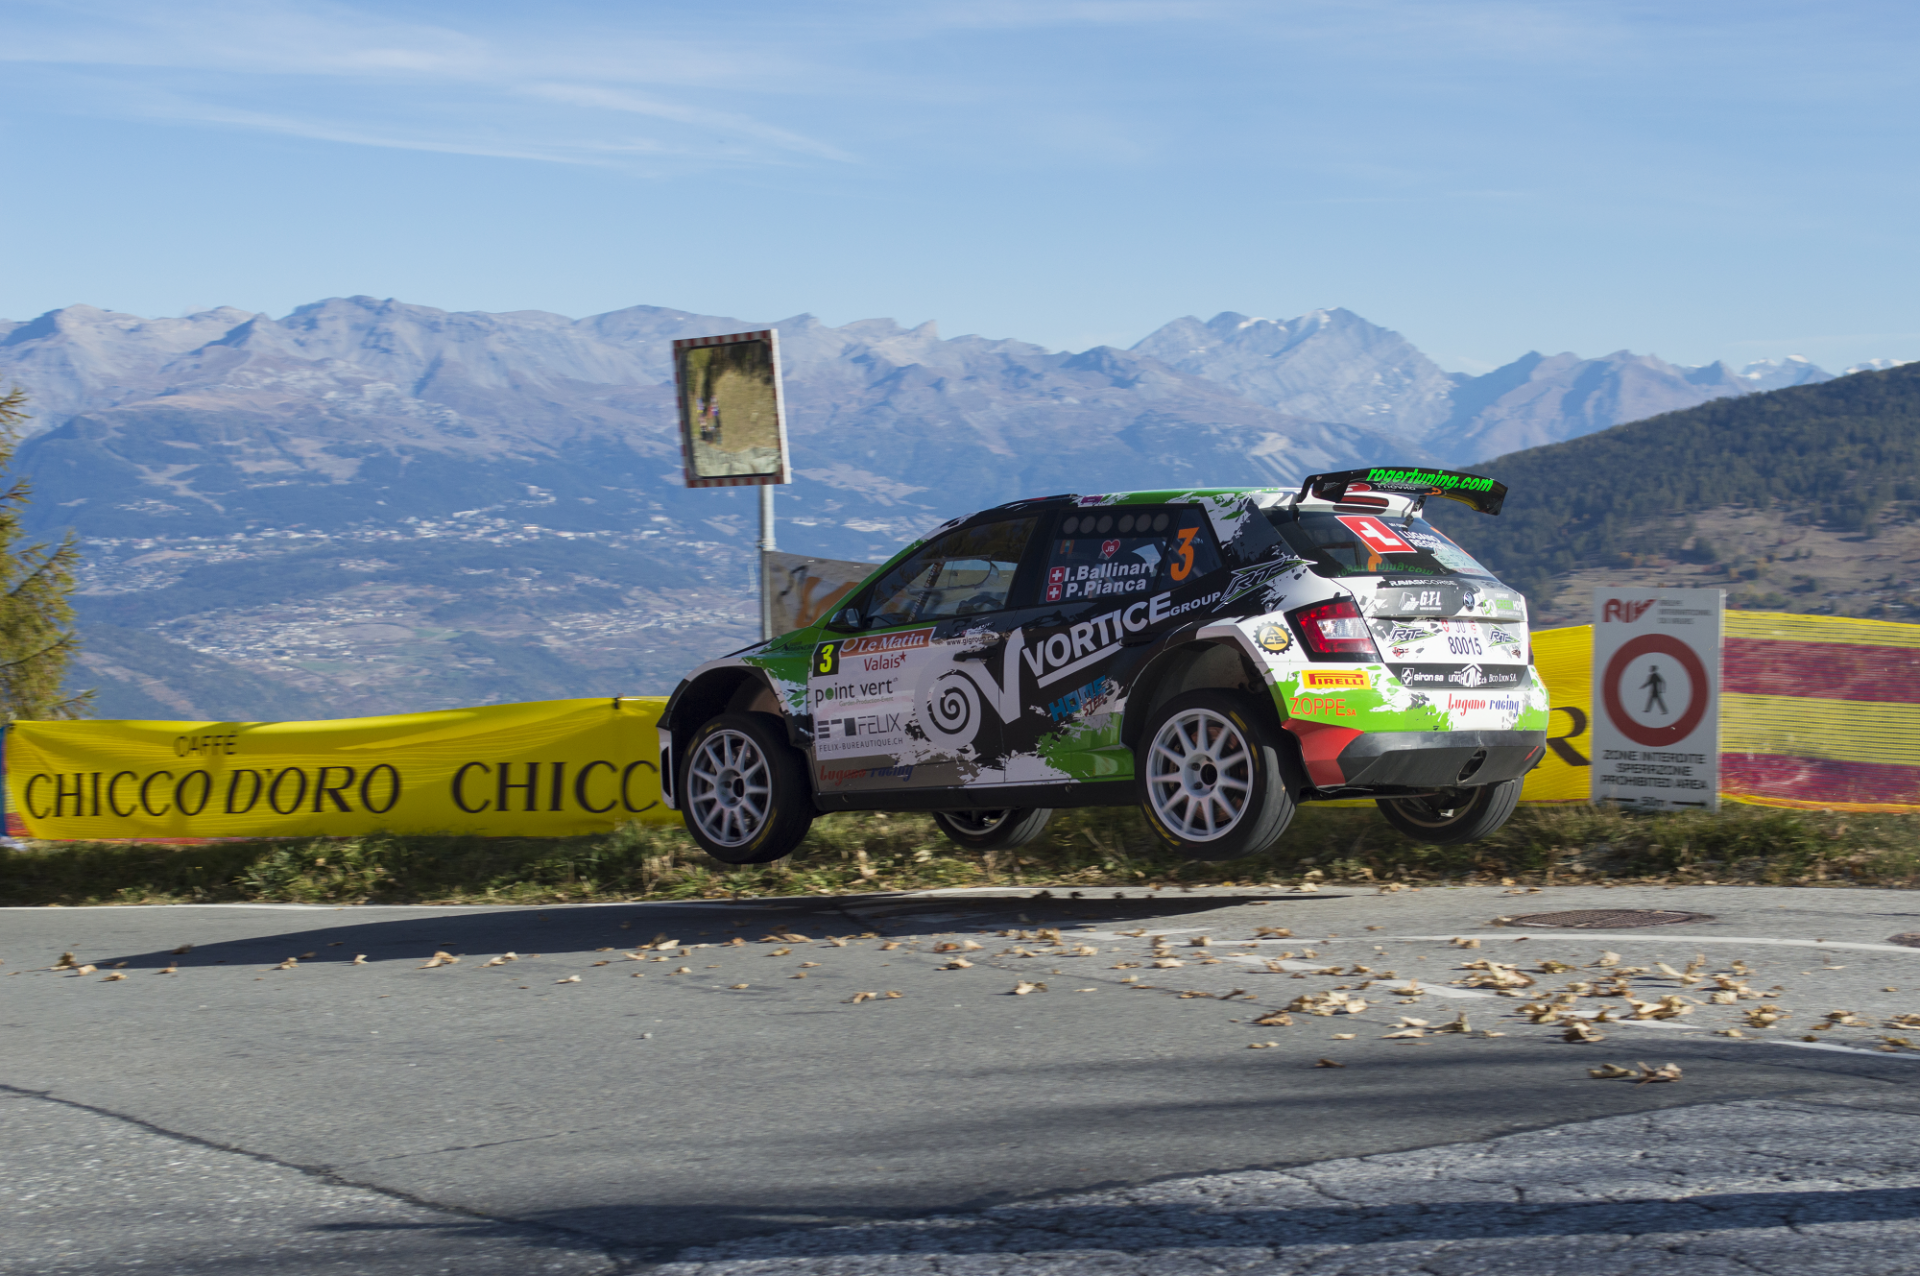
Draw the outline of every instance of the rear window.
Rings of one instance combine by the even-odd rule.
[[[1490,578],[1492,574],[1456,543],[1422,519],[1314,511],[1275,510],[1267,516],[1292,551],[1308,561],[1315,573],[1324,577],[1387,575],[1470,576]]]
[[[1219,569],[1220,561],[1204,511],[1195,506],[1119,506],[1077,512],[1061,518],[1049,549],[1041,591],[1042,601],[1052,603],[1113,596],[1122,597],[1174,590]]]

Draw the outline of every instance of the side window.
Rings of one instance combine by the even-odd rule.
[[[866,609],[871,627],[886,627],[1005,610],[1023,554],[1038,521],[1030,516],[957,530],[926,546],[877,581]]]
[[[1220,568],[1220,557],[1204,512],[1196,506],[1122,506],[1069,514],[1059,522],[1045,565],[1042,589],[1043,602],[1062,602],[1111,596],[1139,596],[1178,589]]]

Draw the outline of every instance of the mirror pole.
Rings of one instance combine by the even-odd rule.
[[[764,642],[774,637],[772,630],[771,586],[768,555],[776,549],[773,484],[760,484],[759,489],[760,499],[760,592],[761,637]]]

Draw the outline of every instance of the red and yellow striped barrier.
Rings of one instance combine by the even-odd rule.
[[[1723,653],[1722,786],[1724,797],[1765,805],[1872,812],[1920,812],[1920,625],[1850,618],[1751,612],[1727,612]]]

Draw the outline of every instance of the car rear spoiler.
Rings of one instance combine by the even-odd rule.
[[[1487,477],[1434,469],[1401,469],[1377,467],[1308,476],[1303,483],[1298,499],[1305,499],[1309,496],[1338,503],[1349,494],[1371,491],[1426,497],[1438,496],[1457,501],[1485,514],[1498,515],[1508,489],[1505,485]]]

